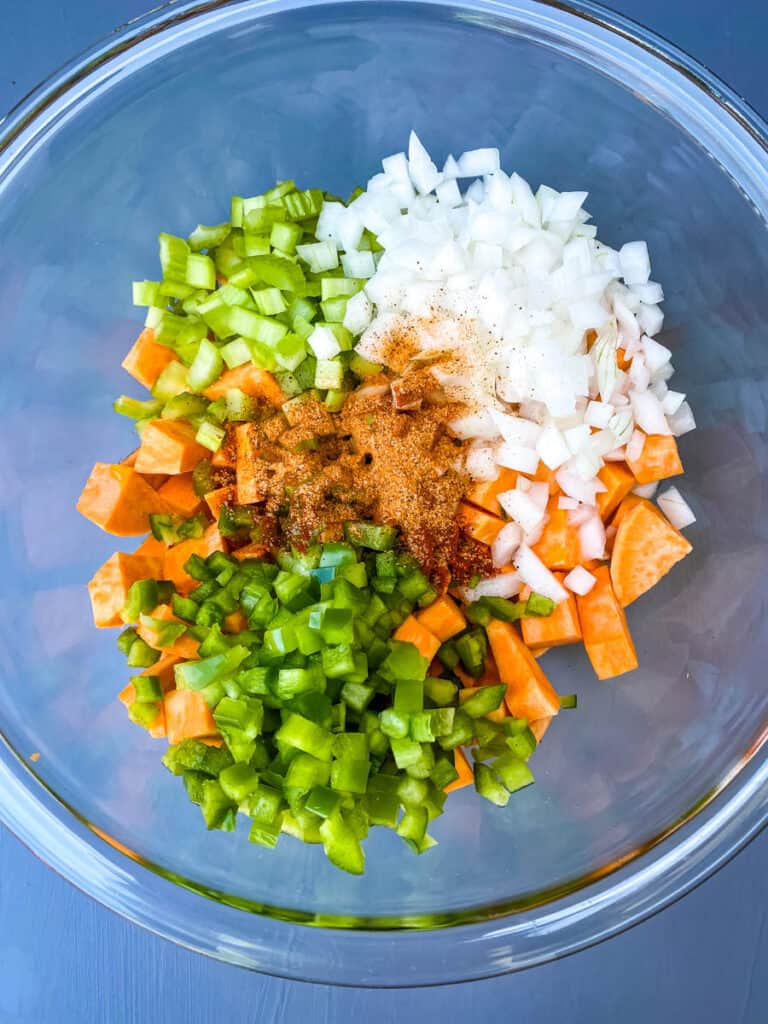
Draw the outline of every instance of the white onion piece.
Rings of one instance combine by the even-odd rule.
[[[647,246],[644,241],[633,241],[623,245],[619,252],[619,257],[622,275],[626,285],[645,284],[649,281],[651,266]]]
[[[558,508],[562,510],[573,511],[579,508],[579,502],[575,499],[564,495],[558,496]]]
[[[549,501],[549,484],[542,481],[535,481],[529,483],[527,490],[528,497],[539,506],[545,512]]]
[[[677,391],[667,390],[662,399],[662,408],[667,417],[673,417],[678,411],[685,400],[685,394]]]
[[[641,304],[637,314],[637,319],[640,326],[647,336],[651,337],[659,332],[663,325],[663,321],[664,317],[663,313],[658,305],[651,305]]]
[[[499,436],[497,428],[487,412],[475,413],[450,421],[449,426],[453,433],[459,438],[464,440],[474,438],[482,440],[496,440]]]
[[[436,188],[436,195],[440,204],[449,208],[455,208],[462,205],[463,199],[457,183],[454,178],[448,178],[440,183]]]
[[[587,406],[584,416],[584,422],[590,426],[598,428],[604,428],[608,426],[614,413],[614,408],[610,404],[598,401],[590,401]]]
[[[590,446],[593,454],[601,458],[605,459],[609,453],[615,450],[617,438],[610,429],[604,429],[592,434],[590,441]]]
[[[583,596],[589,593],[593,588],[596,582],[595,576],[581,566],[577,566],[566,575],[563,581],[564,586],[571,591],[579,596]]]
[[[515,572],[508,572],[482,580],[473,588],[459,588],[459,592],[466,603],[472,603],[483,597],[495,597],[510,598],[516,596],[522,588],[521,576]]]
[[[575,455],[585,448],[591,437],[591,431],[589,426],[585,424],[570,428],[564,431],[565,440],[571,453]]]
[[[605,529],[599,514],[593,514],[579,527],[579,538],[582,558],[586,561],[603,558],[605,553]]]
[[[632,291],[642,303],[649,304],[658,304],[665,300],[662,286],[655,282],[650,281],[645,284],[636,284],[632,286]]]
[[[590,505],[595,505],[596,480],[584,480],[577,474],[562,466],[556,473],[556,479],[563,493],[583,504]]]
[[[500,466],[529,474],[534,475],[538,465],[539,457],[535,449],[527,448],[520,445],[514,445],[503,443],[497,450],[496,460]]]
[[[409,139],[408,156],[410,178],[413,185],[420,194],[426,195],[434,189],[440,181],[440,174],[415,132],[411,131]]]
[[[545,514],[544,509],[525,492],[516,488],[502,493],[497,496],[498,502],[510,518],[520,526],[524,533],[528,534],[539,526]]]
[[[645,445],[646,435],[642,430],[635,429],[626,447],[626,458],[628,462],[635,462],[640,459]]]
[[[638,485],[632,489],[632,493],[642,498],[650,499],[654,497],[659,485],[657,481],[649,484]]]
[[[506,443],[531,448],[535,447],[542,432],[541,426],[526,419],[491,408],[488,413]]]
[[[677,437],[681,436],[690,431],[696,429],[696,424],[693,413],[688,403],[684,401],[670,418],[669,423],[672,433]]]
[[[562,433],[555,427],[550,425],[544,428],[536,443],[536,450],[543,463],[551,470],[557,469],[569,460],[571,456],[570,450]]]
[[[646,434],[665,435],[671,434],[671,430],[668,424],[660,401],[651,393],[647,391],[642,393],[632,392],[630,396],[630,402],[636,423]]]
[[[578,504],[576,508],[568,513],[568,520],[569,524],[575,527],[580,527],[592,518],[595,513],[595,507],[590,505]]]
[[[502,568],[511,563],[513,557],[523,540],[523,531],[517,523],[511,522],[506,524],[498,534],[491,547],[492,560],[495,568]]]
[[[396,181],[409,181],[409,175],[408,160],[404,152],[400,152],[382,159],[382,167],[386,176]]]
[[[483,481],[494,481],[498,475],[498,468],[496,464],[494,448],[478,447],[472,449],[467,453],[465,463],[467,473],[473,479]]]
[[[443,178],[457,178],[459,175],[459,169],[458,164],[453,155],[449,155],[446,160],[442,172]]]
[[[499,170],[500,166],[500,157],[498,148],[486,148],[467,151],[460,156],[458,162],[458,177],[481,177]]]
[[[559,603],[567,598],[567,592],[552,573],[529,547],[523,543],[518,550],[513,561],[521,581],[529,586],[531,590]]]
[[[353,278],[366,279],[372,277],[376,269],[372,253],[369,251],[359,251],[353,249],[342,254],[341,261],[345,276]]]
[[[336,337],[329,328],[317,325],[307,339],[307,343],[312,350],[317,359],[331,359],[340,353],[341,349]]]
[[[672,353],[669,349],[652,338],[644,335],[641,341],[641,345],[647,367],[653,376],[665,365],[671,360]]]
[[[343,325],[354,334],[360,334],[366,329],[372,320],[373,312],[373,307],[365,292],[361,291],[348,300],[344,316]]]
[[[664,493],[660,494],[656,500],[659,507],[669,521],[676,529],[681,530],[696,522],[696,518],[690,507],[676,487],[670,486]]]

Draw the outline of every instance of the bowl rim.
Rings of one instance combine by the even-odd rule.
[[[683,896],[729,860],[768,823],[768,723],[726,777],[682,817],[644,847],[580,880],[576,890],[547,894],[523,910],[507,904],[438,918],[360,919],[323,917],[253,905],[202,888],[143,860],[62,801],[0,733],[0,820],[39,858],[82,891],[128,919],[180,945],[220,959],[282,977],[343,985],[386,987],[454,983],[518,970],[575,952],[629,928]],[[0,121],[0,192],[51,129],[94,90],[105,88],[119,63],[128,68],[142,47],[205,26],[308,8],[374,5],[374,0],[171,0],[132,20],[61,67],[19,101]],[[746,133],[741,140],[753,174],[768,153],[768,126],[748,104],[697,60],[651,31],[588,0],[394,0],[398,6],[434,8],[500,19],[571,18],[641,51],[675,81],[679,75],[715,105],[724,124]],[[407,976],[387,981],[399,969],[406,951],[419,962]],[[201,892],[217,910],[201,914]],[[360,975],[360,961],[368,955],[368,974]],[[445,952],[445,928],[449,928],[451,956]]]

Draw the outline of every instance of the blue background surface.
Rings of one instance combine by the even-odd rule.
[[[91,1024],[156,1024],[211,1021],[314,1022],[409,1022],[473,1020],[599,1024],[681,1021],[699,1024],[761,1024],[768,1019],[768,833],[757,839],[717,875],[679,903],[623,935],[586,952],[525,973],[473,984],[439,989],[370,992],[291,983],[247,973],[188,953],[133,927],[81,895],[37,861],[14,837],[0,828],[0,1024]],[[768,35],[768,6],[761,0],[623,0],[609,6],[650,26],[696,56],[727,81],[764,116],[768,116],[768,86],[764,42]],[[145,11],[150,0],[46,0],[14,5],[5,0],[0,41],[0,109],[8,109],[47,73],[118,24]]]

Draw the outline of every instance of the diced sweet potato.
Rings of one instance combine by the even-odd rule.
[[[597,580],[590,593],[576,598],[585,647],[597,677],[602,680],[612,678],[637,668],[638,663],[634,645],[623,610],[612,587],[608,566],[601,566],[591,571]]]
[[[205,496],[205,501],[213,518],[214,522],[218,522],[220,512],[223,505],[229,503],[234,503],[236,496],[236,490],[234,486],[229,485],[225,485],[207,493]]]
[[[472,766],[461,747],[456,747],[453,752],[454,760],[454,765],[459,777],[455,780],[444,787],[444,791],[448,793],[473,784],[474,780],[474,775]]]
[[[164,703],[159,705],[157,717],[148,728],[147,731],[152,738],[161,738],[166,736],[166,729],[165,710]],[[130,681],[118,695],[118,699],[127,709],[134,703],[135,697],[135,688],[133,683]]]
[[[647,499],[642,498],[638,495],[630,493],[622,500],[613,517],[610,524],[611,528],[617,530],[621,522],[631,509],[642,503],[651,504]],[[593,570],[587,565],[585,565],[589,572]]]
[[[134,468],[120,464],[96,463],[77,503],[77,508],[80,513],[109,533],[119,536],[133,536],[145,533],[149,530],[149,515],[155,513],[168,513],[172,508],[142,477]]]
[[[168,474],[141,474],[144,480],[156,491],[168,480]],[[139,449],[137,448],[124,459],[121,464],[135,468],[135,465]]]
[[[164,542],[149,534],[136,550],[134,554],[150,556],[158,559],[159,565],[159,572],[157,575],[162,576],[164,561],[167,548]]]
[[[548,568],[569,571],[579,563],[581,556],[581,550],[578,529],[569,522],[568,511],[558,508],[557,497],[551,497],[548,506],[548,520],[544,527],[539,541],[531,549]]]
[[[606,486],[607,490],[596,495],[597,508],[604,522],[608,521],[624,498],[628,495],[636,483],[635,477],[623,463],[617,462],[607,462],[598,474],[598,479]]]
[[[442,642],[446,641],[463,630],[466,626],[466,618],[456,603],[451,597],[446,594],[438,598],[429,606],[416,613],[416,619]]]
[[[248,620],[241,610],[238,609],[233,612],[225,616],[223,624],[223,632],[231,634],[236,634],[248,629]]]
[[[198,656],[199,642],[188,633],[183,634],[171,644],[162,644],[156,632],[148,626],[141,624],[137,627],[137,634],[152,648],[174,656],[178,660],[195,660]],[[168,605],[160,605],[151,612],[151,617],[174,622],[181,622]]]
[[[394,633],[394,639],[401,642],[407,642],[416,646],[422,656],[431,662],[441,645],[441,641],[413,616],[409,615]]]
[[[156,343],[155,334],[153,328],[145,328],[140,334],[123,361],[122,366],[132,377],[146,388],[151,390],[161,373],[175,358],[174,350]]]
[[[204,559],[215,551],[225,551],[226,547],[216,524],[212,524],[205,532],[202,538],[188,540],[175,544],[166,551],[164,570],[165,578],[171,580],[176,586],[180,593],[187,594],[196,586],[198,582],[185,572],[184,566],[192,554],[197,554]]]
[[[516,471],[502,468],[495,481],[478,481],[472,484],[465,497],[466,501],[481,508],[495,516],[501,516],[502,511],[496,497],[500,494],[515,488],[518,475]]]
[[[683,466],[680,459],[676,439],[669,435],[647,435],[641,454],[636,460],[627,460],[629,468],[639,484],[647,484],[659,481],[683,473]]]
[[[614,542],[610,572],[614,588],[619,602],[625,607],[649,590],[678,562],[693,550],[691,545],[683,535],[673,527],[658,509],[649,502],[639,502],[622,517]]]
[[[263,399],[278,408],[284,403],[285,397],[273,375],[267,371],[258,368],[250,362],[229,370],[204,391],[205,396],[211,400],[215,400],[226,395],[228,390],[237,389],[250,396]]]
[[[531,721],[559,714],[560,707],[559,697],[531,652],[524,643],[513,625],[492,619],[487,628],[488,639],[502,681],[507,684],[506,704],[509,713],[515,717],[523,717]]]
[[[529,727],[533,733],[538,743],[540,743],[544,735],[552,722],[552,718],[549,717],[536,720],[529,723]]]
[[[569,593],[568,597],[556,607],[550,616],[530,616],[523,619],[521,623],[523,640],[528,647],[534,650],[578,642],[582,639],[581,629],[574,595]],[[565,577],[564,573],[554,573],[561,585]]]
[[[265,545],[258,542],[254,542],[236,549],[231,553],[233,557],[241,561],[250,558],[259,559],[265,558],[269,553],[269,548]]]
[[[174,690],[167,694],[164,701],[165,705],[166,727],[169,743],[174,745],[185,739],[199,738],[215,736],[218,731],[210,709],[200,693],[192,690]]]
[[[110,557],[95,574],[88,585],[88,589],[92,607],[94,622],[97,627],[104,628],[124,625],[120,614],[125,604],[130,586],[138,580],[155,578],[162,574],[162,560],[153,557],[136,554],[128,554],[117,552]]]
[[[458,516],[460,526],[469,537],[483,544],[492,545],[504,525],[504,521],[499,517],[463,502],[459,505]]]
[[[238,504],[250,504],[263,500],[265,496],[260,472],[259,455],[259,436],[257,426],[251,423],[242,423],[236,429],[236,453],[237,498]]]
[[[193,515],[199,510],[202,504],[202,499],[198,497],[194,490],[191,473],[183,473],[171,477],[159,489],[158,493],[173,506],[176,511],[185,518]]]
[[[195,440],[195,428],[183,420],[152,420],[146,424],[143,431],[135,465],[137,471],[143,473],[164,473],[171,475],[186,473],[193,469],[201,459],[207,457],[209,451]]]

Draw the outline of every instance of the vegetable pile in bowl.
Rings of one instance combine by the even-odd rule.
[[[250,819],[250,841],[272,848],[282,833],[323,846],[332,863],[352,873],[364,871],[363,840],[372,824],[394,829],[416,853],[434,845],[427,828],[453,790],[468,785],[500,807],[534,779],[528,761],[560,708],[576,706],[576,695],[559,696],[539,663],[550,646],[583,642],[597,676],[606,680],[638,667],[624,612],[692,549],[680,531],[695,519],[676,487],[669,487],[652,503],[659,482],[683,472],[675,438],[696,425],[684,395],[670,389],[671,352],[654,338],[662,326],[662,288],[651,280],[646,243],[631,240],[618,251],[598,241],[581,192],[561,193],[502,172],[497,150],[476,149],[437,167],[413,134],[407,151],[382,160],[383,171],[345,201],[283,181],[261,196],[233,198],[228,222],[195,229],[188,239],[160,235],[161,280],[134,283],[134,303],[149,307],[144,328],[122,365],[152,398],[118,398],[115,411],[135,419],[140,446],[122,462],[96,464],[78,503],[79,511],[111,534],[146,537],[133,553],[115,553],[88,584],[97,627],[124,627],[117,641],[133,674],[120,694],[131,720],[169,743],[162,761],[184,784],[208,828],[235,830],[239,814]]]

